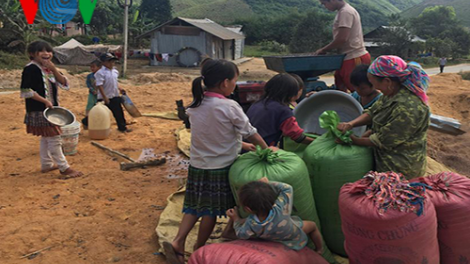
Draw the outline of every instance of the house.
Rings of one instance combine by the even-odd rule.
[[[176,66],[191,67],[198,66],[203,57],[208,57],[218,59],[234,60],[243,57],[244,41],[245,37],[241,32],[241,28],[233,28],[229,29],[222,26],[209,19],[193,19],[177,17],[137,37],[151,37],[150,57],[151,61],[151,65]]]
[[[69,36],[84,35],[85,33],[85,28],[83,24],[70,21],[65,24],[63,24],[61,25],[64,32],[65,32],[65,36]]]
[[[239,59],[243,57],[243,51],[245,44],[245,38],[241,38],[243,39],[239,39],[235,40],[235,59]],[[243,30],[243,26],[239,25],[235,25],[226,27],[228,29],[236,33],[240,34],[244,36]]]
[[[85,35],[86,33],[86,29],[84,24],[78,23],[70,21],[65,24],[55,24],[48,27],[45,27],[40,30],[40,33],[44,35],[48,35],[52,37],[59,36],[70,36]]]
[[[380,53],[390,53],[391,51],[386,51],[386,44],[384,38],[385,34],[405,34],[408,36],[411,43],[408,47],[408,51],[403,51],[404,55],[411,57],[417,53],[419,48],[420,43],[426,43],[426,40],[419,37],[413,34],[403,27],[391,26],[381,26],[364,35],[364,43],[366,48],[372,56],[383,55]]]

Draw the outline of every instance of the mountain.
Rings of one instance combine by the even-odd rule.
[[[401,15],[406,18],[416,17],[420,15],[425,8],[430,7],[441,5],[444,6],[450,6],[454,7],[456,14],[458,19],[462,21],[463,25],[470,28],[470,16],[467,15],[470,13],[470,0],[425,0],[419,4],[404,11]]]
[[[318,9],[327,12],[320,4],[319,0],[171,0],[173,8],[174,14],[178,16],[194,18],[208,18],[221,23],[229,23],[241,19],[259,15],[276,16],[288,13],[289,10],[296,10],[303,12],[313,9]],[[388,15],[395,14],[400,12],[422,2],[424,0],[348,0],[346,1],[356,8],[362,16],[363,26],[367,29],[375,28],[385,23]]]
[[[252,8],[243,0],[171,0],[174,14],[176,16],[191,18],[208,18],[217,22],[232,22],[238,19],[246,18],[254,15]]]

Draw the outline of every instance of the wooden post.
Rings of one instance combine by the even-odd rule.
[[[91,144],[95,146],[104,150],[106,150],[112,153],[130,161],[135,163],[137,161],[122,153],[109,148],[99,143],[92,141],[91,140]]]
[[[149,166],[158,166],[166,163],[166,159],[165,158],[161,158],[161,159],[152,160],[144,162],[134,163],[124,163],[124,162],[120,164],[120,169],[124,171],[126,171],[135,168],[143,168]]]

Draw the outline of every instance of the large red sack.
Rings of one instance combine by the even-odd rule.
[[[231,242],[207,245],[199,249],[191,255],[188,264],[229,264],[233,263],[240,264],[322,264],[329,264],[325,259],[315,252],[307,247],[299,251],[292,250],[280,243],[263,241],[249,240],[238,240]]]
[[[382,195],[387,192],[384,186],[379,185],[375,193],[367,189],[373,184],[371,179],[363,179],[354,183],[345,184],[341,189],[339,200],[339,206],[342,223],[342,229],[345,236],[345,248],[351,264],[439,264],[439,250],[437,238],[437,225],[436,212],[431,202],[423,200],[424,193],[421,193],[421,200],[417,200],[422,206],[418,204],[407,204],[412,211],[405,210],[399,203],[384,210],[378,205],[386,203],[389,199],[381,200]],[[396,194],[397,189],[392,187],[390,192],[392,195]],[[412,188],[403,189],[407,192],[412,192]],[[405,180],[403,183],[409,184]],[[419,217],[417,213],[422,213]]]
[[[417,180],[430,186],[433,190],[427,192],[427,197],[431,200],[435,207],[438,221],[438,233],[441,261],[442,264],[457,264],[470,263],[470,179],[453,172],[445,172],[434,175],[417,179]]]

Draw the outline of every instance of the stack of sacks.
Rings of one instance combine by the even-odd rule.
[[[303,220],[307,220],[314,221],[320,229],[321,223],[318,218],[309,178],[308,170],[304,162],[296,154],[281,150],[274,152],[270,149],[261,150],[258,146],[257,151],[246,153],[239,157],[230,169],[229,176],[230,184],[236,201],[238,202],[237,192],[241,186],[249,182],[256,181],[266,176],[271,181],[281,182],[291,185],[293,189],[293,215],[299,216]],[[324,243],[324,251],[322,255],[328,262],[333,263],[334,259],[331,253]],[[244,218],[248,215],[242,210],[238,213]],[[313,243],[309,243],[309,247],[313,247]]]
[[[416,181],[426,184],[432,188],[432,191],[427,191],[426,196],[433,204],[436,210],[438,225],[438,235],[441,263],[444,264],[459,264],[470,263],[470,179],[453,172],[446,172],[426,177],[416,179]]]

